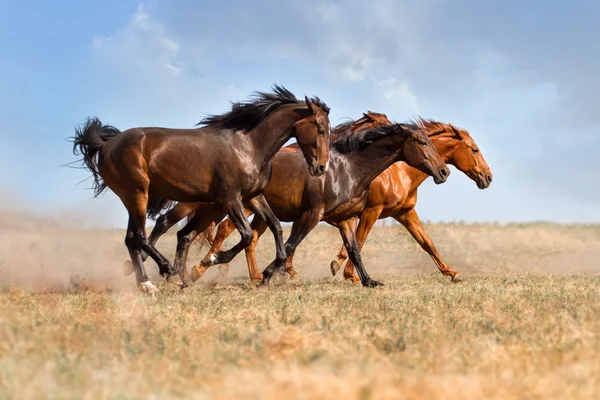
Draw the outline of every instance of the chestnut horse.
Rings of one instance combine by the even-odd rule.
[[[374,287],[382,284],[370,278],[361,261],[355,239],[352,218],[356,218],[364,208],[368,195],[367,189],[371,181],[393,163],[402,160],[428,174],[432,175],[437,183],[444,183],[450,172],[437,153],[427,135],[416,124],[392,124],[346,136],[332,144],[330,168],[323,177],[312,177],[301,168],[301,159],[298,152],[279,152],[273,160],[273,174],[264,192],[266,198],[276,215],[283,221],[294,221],[291,234],[285,245],[289,264],[296,248],[311,230],[322,220],[339,228],[351,258],[355,261],[362,284],[367,287]],[[263,284],[268,285],[271,277],[275,270],[285,273],[272,262],[262,273]],[[194,268],[194,278],[201,277],[214,254],[210,252],[202,261],[201,266]],[[256,232],[256,239],[264,232],[265,226],[261,218],[253,218],[252,227]],[[254,280],[261,279],[253,259],[249,264],[250,277]],[[228,219],[221,224],[231,223]],[[193,224],[193,219],[188,224]]]
[[[109,125],[104,125],[96,118],[88,120],[84,127],[76,129],[73,152],[77,155],[82,154],[84,165],[92,172],[96,197],[108,187],[119,197],[128,211],[129,219],[125,241],[140,290],[151,292],[159,290],[148,280],[140,252],[145,251],[159,265],[160,273],[168,279],[179,275],[185,287],[184,269],[174,269],[169,262],[146,238],[145,225],[147,212],[151,215],[167,206],[170,201],[199,201],[212,203],[212,208],[206,211],[208,216],[217,220],[227,214],[241,234],[241,241],[229,250],[214,254],[213,261],[228,262],[252,242],[253,234],[244,212],[245,206],[267,222],[275,238],[277,255],[274,263],[283,269],[286,257],[280,223],[261,194],[271,175],[271,159],[291,136],[297,139],[308,167],[307,173],[315,177],[323,175],[328,170],[330,147],[329,108],[317,98],[300,101],[284,87],[275,86],[272,93],[255,93],[255,97],[249,101],[232,104],[232,110],[222,115],[209,116],[197,125],[205,125],[200,129],[133,128],[123,132]]]
[[[368,203],[360,216],[360,221],[356,233],[359,249],[362,249],[368,235],[377,220],[383,218],[392,217],[402,224],[419,244],[431,257],[442,274],[451,277],[452,281],[456,281],[459,273],[448,266],[442,259],[423,227],[415,209],[417,198],[417,189],[427,178],[426,174],[403,163],[395,163],[370,183]],[[468,132],[452,125],[430,120],[419,119],[419,125],[428,132],[431,139],[438,152],[447,164],[453,165],[475,182],[479,189],[485,189],[489,187],[492,181],[492,174],[479,148]],[[346,249],[343,245],[336,259],[331,262],[331,271],[334,276],[348,256]],[[356,283],[360,280],[355,276],[352,260],[348,260],[342,276]],[[290,274],[296,274],[291,269]]]

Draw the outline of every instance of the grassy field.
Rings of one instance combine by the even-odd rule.
[[[210,286],[216,271],[211,271],[196,285],[182,292],[154,277],[162,292],[153,298],[137,293],[132,277],[122,277],[121,266],[126,257],[121,231],[84,230],[38,220],[5,218],[0,234],[0,281],[4,288],[0,295],[0,399],[7,398],[201,398],[376,399],[451,398],[596,398],[600,387],[600,226],[434,224],[426,227],[450,266],[461,271],[464,282],[451,285],[400,227],[376,227],[363,253],[370,274],[387,285],[377,289],[364,289],[330,276],[328,265],[341,243],[334,230],[320,227],[300,247],[295,258],[300,279],[279,278],[269,290],[248,286],[243,256],[233,261],[229,280]],[[273,257],[272,238],[266,237],[259,250],[261,266]],[[172,256],[175,238],[167,235],[159,247]],[[204,251],[195,251],[190,258],[196,262]],[[148,263],[148,270],[156,273],[155,265]]]

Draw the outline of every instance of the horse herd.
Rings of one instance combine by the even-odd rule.
[[[392,123],[385,115],[368,111],[361,118],[330,128],[329,107],[317,97],[298,99],[286,88],[275,85],[270,92],[257,92],[248,100],[232,104],[231,109],[222,115],[211,115],[201,121],[196,129],[173,129],[154,127],[138,127],[122,132],[91,117],[82,127],[77,128],[73,139],[75,155],[81,155],[84,166],[92,172],[95,197],[109,187],[121,200],[129,215],[125,244],[132,260],[124,265],[126,274],[135,272],[137,284],[142,291],[149,293],[159,291],[149,280],[143,263],[148,256],[157,263],[161,274],[170,282],[186,287],[191,280],[198,280],[211,265],[227,265],[242,249],[246,250],[250,279],[268,285],[274,271],[296,275],[292,262],[295,249],[321,220],[338,228],[344,242],[336,260],[331,262],[331,271],[335,275],[348,257],[343,276],[368,287],[382,285],[368,276],[359,252],[377,219],[391,217],[401,223],[432,258],[441,272],[455,281],[459,274],[443,261],[422,226],[415,209],[418,186],[431,175],[436,184],[444,183],[451,173],[446,164],[453,165],[484,189],[491,184],[492,174],[476,144],[467,131],[448,124],[420,118],[408,123]],[[261,274],[256,264],[255,249],[258,240],[268,227],[275,237],[276,258]],[[187,223],[177,234],[177,248],[173,266],[155,247],[157,240],[174,225],[187,217]],[[206,257],[187,274],[186,263],[189,247],[202,234],[212,247]],[[235,228],[240,232],[241,240],[230,249],[221,251],[221,245]],[[294,222],[290,236],[284,244],[280,221]],[[149,239],[145,232],[146,218],[158,218]],[[296,143],[283,147],[293,137]],[[254,213],[252,224],[247,218]]]

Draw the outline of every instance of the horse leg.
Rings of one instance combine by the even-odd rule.
[[[456,282],[459,281],[458,272],[450,268],[442,259],[435,247],[432,241],[425,231],[422,225],[417,213],[414,209],[409,209],[411,210],[395,216],[393,217],[404,226],[423,249],[425,251],[429,254],[440,271],[443,275],[451,277],[452,282]]]
[[[283,233],[280,222],[273,212],[265,199],[264,195],[260,194],[249,201],[248,206],[255,214],[254,219],[259,218],[265,222],[271,231],[275,240],[276,254],[275,262],[277,270],[283,274],[285,273],[286,251],[282,235]]]
[[[211,205],[213,206],[203,209],[202,212],[197,211],[192,219],[177,233],[178,239],[175,261],[174,265],[183,283],[183,287],[187,286],[187,278],[186,274],[187,270],[186,265],[187,258],[189,251],[189,247],[200,233],[205,231],[216,220],[222,219],[225,213],[220,205]]]
[[[366,210],[361,214],[360,219],[356,233],[356,238],[359,251],[361,251],[371,230],[380,216],[383,209],[383,207],[379,207]],[[354,273],[354,265],[350,259],[345,266],[343,275],[344,279],[350,279],[354,283],[360,282],[360,280]]]
[[[314,228],[319,222],[321,218],[321,213],[322,209],[314,209],[304,213],[301,218],[293,223],[292,230],[288,239],[285,244],[285,249],[287,257],[286,260],[286,266],[288,265],[294,273],[292,265],[293,256],[297,247],[303,240]],[[263,272],[263,284],[268,286],[276,267],[273,261]]]
[[[330,264],[330,268],[333,276],[335,276],[343,264],[348,258],[348,254],[345,246],[342,242],[342,246],[337,256],[337,260],[332,260]],[[356,225],[352,228],[356,230]],[[356,220],[354,223],[356,224]]]
[[[338,229],[339,229],[348,252],[350,260],[354,263],[361,282],[363,286],[370,287],[383,286],[383,284],[370,278],[366,270],[363,265],[359,249],[356,240],[354,228],[355,222],[351,220],[356,218],[355,216],[354,218],[344,221],[338,224]]]
[[[255,250],[259,239],[266,230],[268,226],[265,221],[257,216],[256,215],[252,222],[251,227],[253,231],[253,239],[251,245],[245,249],[249,275],[250,278],[253,283],[257,283],[262,281],[263,277],[259,271],[258,266],[256,260]]]
[[[241,235],[241,240],[229,250],[223,251],[219,251],[203,259],[200,265],[205,268],[215,265],[224,263],[228,263],[242,250],[249,246],[253,239],[252,229],[248,220],[245,215],[242,201],[238,198],[226,202],[225,209],[231,220]]]
[[[286,271],[290,276],[290,278],[293,278],[298,274],[293,267],[293,260],[294,254],[288,255],[285,266]]]
[[[190,207],[187,203],[179,203],[166,213],[157,218],[156,222],[148,239],[149,243],[153,246],[155,246],[159,238],[163,235],[176,224],[184,218],[188,216],[188,221],[192,219],[194,215],[194,207]],[[142,256],[144,261],[147,259],[148,255],[143,251]]]
[[[129,213],[129,218],[125,240],[125,244],[130,255],[132,266],[136,276],[136,282],[140,290],[146,293],[151,294],[159,291],[149,280],[141,256],[141,251],[147,241],[145,235],[145,227],[146,213],[145,209],[147,202],[147,194],[143,192],[138,192],[121,197],[122,200]]]
[[[218,225],[217,232],[212,241],[209,251],[206,255],[201,262],[202,265],[208,265],[213,257],[215,257],[216,253],[221,250],[222,246],[224,242],[231,234],[236,228],[234,224],[230,218],[227,218]],[[243,211],[248,218],[253,212],[246,209]]]

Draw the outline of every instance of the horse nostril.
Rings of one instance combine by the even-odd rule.
[[[443,168],[441,169],[440,170],[440,175],[443,177],[447,177],[448,173],[447,169]]]
[[[493,182],[492,181],[492,175],[490,174],[491,175],[487,175],[488,184],[489,183]]]
[[[325,167],[326,169],[325,165],[322,165],[322,164],[318,166],[318,172],[321,174],[325,172]]]

